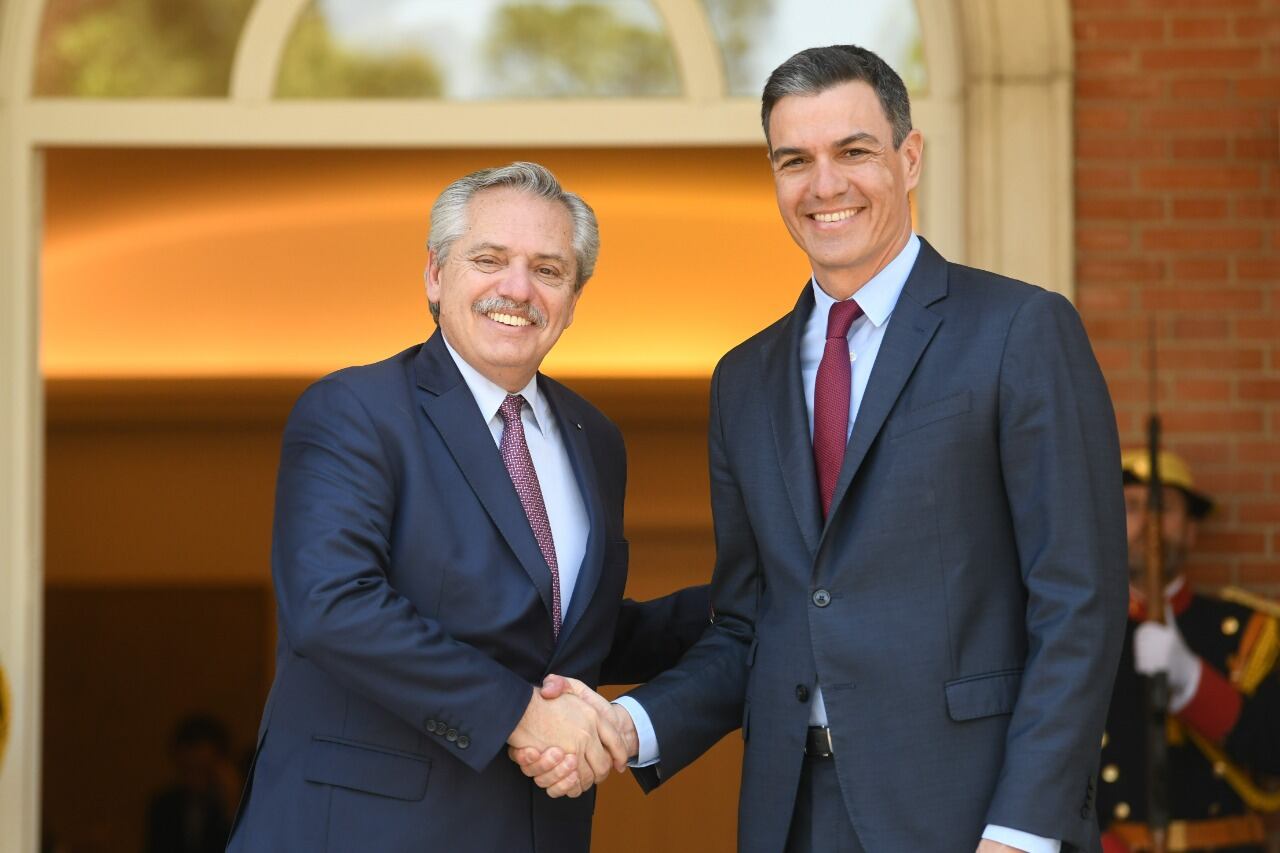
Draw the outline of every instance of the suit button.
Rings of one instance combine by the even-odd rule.
[[[801,684],[796,686],[795,693],[797,700],[801,703],[806,703],[809,699],[809,691],[806,685]]]
[[[1117,781],[1120,775],[1119,768],[1114,764],[1108,764],[1102,771],[1102,777],[1104,782],[1113,783]]]
[[[446,739],[450,742],[455,742],[458,738],[458,733],[456,729],[449,728],[445,735]]]
[[[436,721],[432,719],[426,720],[426,730],[431,733],[436,733],[438,725]]]
[[[1083,820],[1089,818],[1090,814],[1090,810],[1087,806],[1083,806],[1080,811],[1080,816]]]
[[[813,593],[812,598],[813,603],[820,608],[828,606],[831,600],[831,596],[828,590],[820,588]]]
[[[464,750],[468,748],[470,744],[470,740],[468,736],[464,735],[460,735],[456,742],[457,747]]]

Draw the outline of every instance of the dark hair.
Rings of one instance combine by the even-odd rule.
[[[833,45],[826,47],[810,48],[795,54],[778,66],[770,75],[763,90],[761,117],[766,140],[769,145],[769,123],[772,110],[781,98],[793,95],[815,95],[841,84],[854,81],[866,82],[875,91],[892,128],[894,148],[899,147],[912,129],[909,95],[901,78],[886,62],[873,52],[854,45]]]
[[[227,727],[217,718],[203,714],[194,714],[181,719],[177,724],[172,736],[172,745],[175,749],[206,744],[210,745],[222,756],[230,753],[230,737]]]

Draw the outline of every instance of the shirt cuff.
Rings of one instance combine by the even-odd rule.
[[[1060,853],[1061,847],[1061,840],[1051,839],[1014,829],[996,825],[987,825],[983,833],[982,838],[994,841],[1031,853]]]
[[[658,763],[660,759],[655,730],[647,713],[640,704],[629,696],[620,696],[612,704],[618,705],[625,709],[630,715],[637,733],[638,747],[638,755],[627,764],[634,768],[645,767]]]

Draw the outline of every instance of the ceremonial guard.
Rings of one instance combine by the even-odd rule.
[[[1130,616],[1104,737],[1096,804],[1106,852],[1153,850],[1147,812],[1155,807],[1168,816],[1159,846],[1169,851],[1263,851],[1267,829],[1262,815],[1280,810],[1280,676],[1276,658],[1280,648],[1280,605],[1229,587],[1218,598],[1194,593],[1183,573],[1186,557],[1195,542],[1199,522],[1214,508],[1210,499],[1195,489],[1188,465],[1173,453],[1159,453],[1157,482],[1162,483],[1163,505],[1160,515],[1165,624],[1148,621],[1149,602],[1144,592],[1151,457],[1145,449],[1123,453],[1131,586]],[[1168,687],[1164,723],[1168,748],[1155,782],[1148,784],[1151,754],[1160,750],[1148,748],[1148,676],[1165,672]],[[1149,789],[1164,785],[1160,806],[1152,806]]]

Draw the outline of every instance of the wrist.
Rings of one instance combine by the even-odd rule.
[[[611,703],[615,727],[621,737],[629,759],[634,759],[638,756],[639,748],[639,740],[638,733],[631,715],[624,706],[616,703]]]

